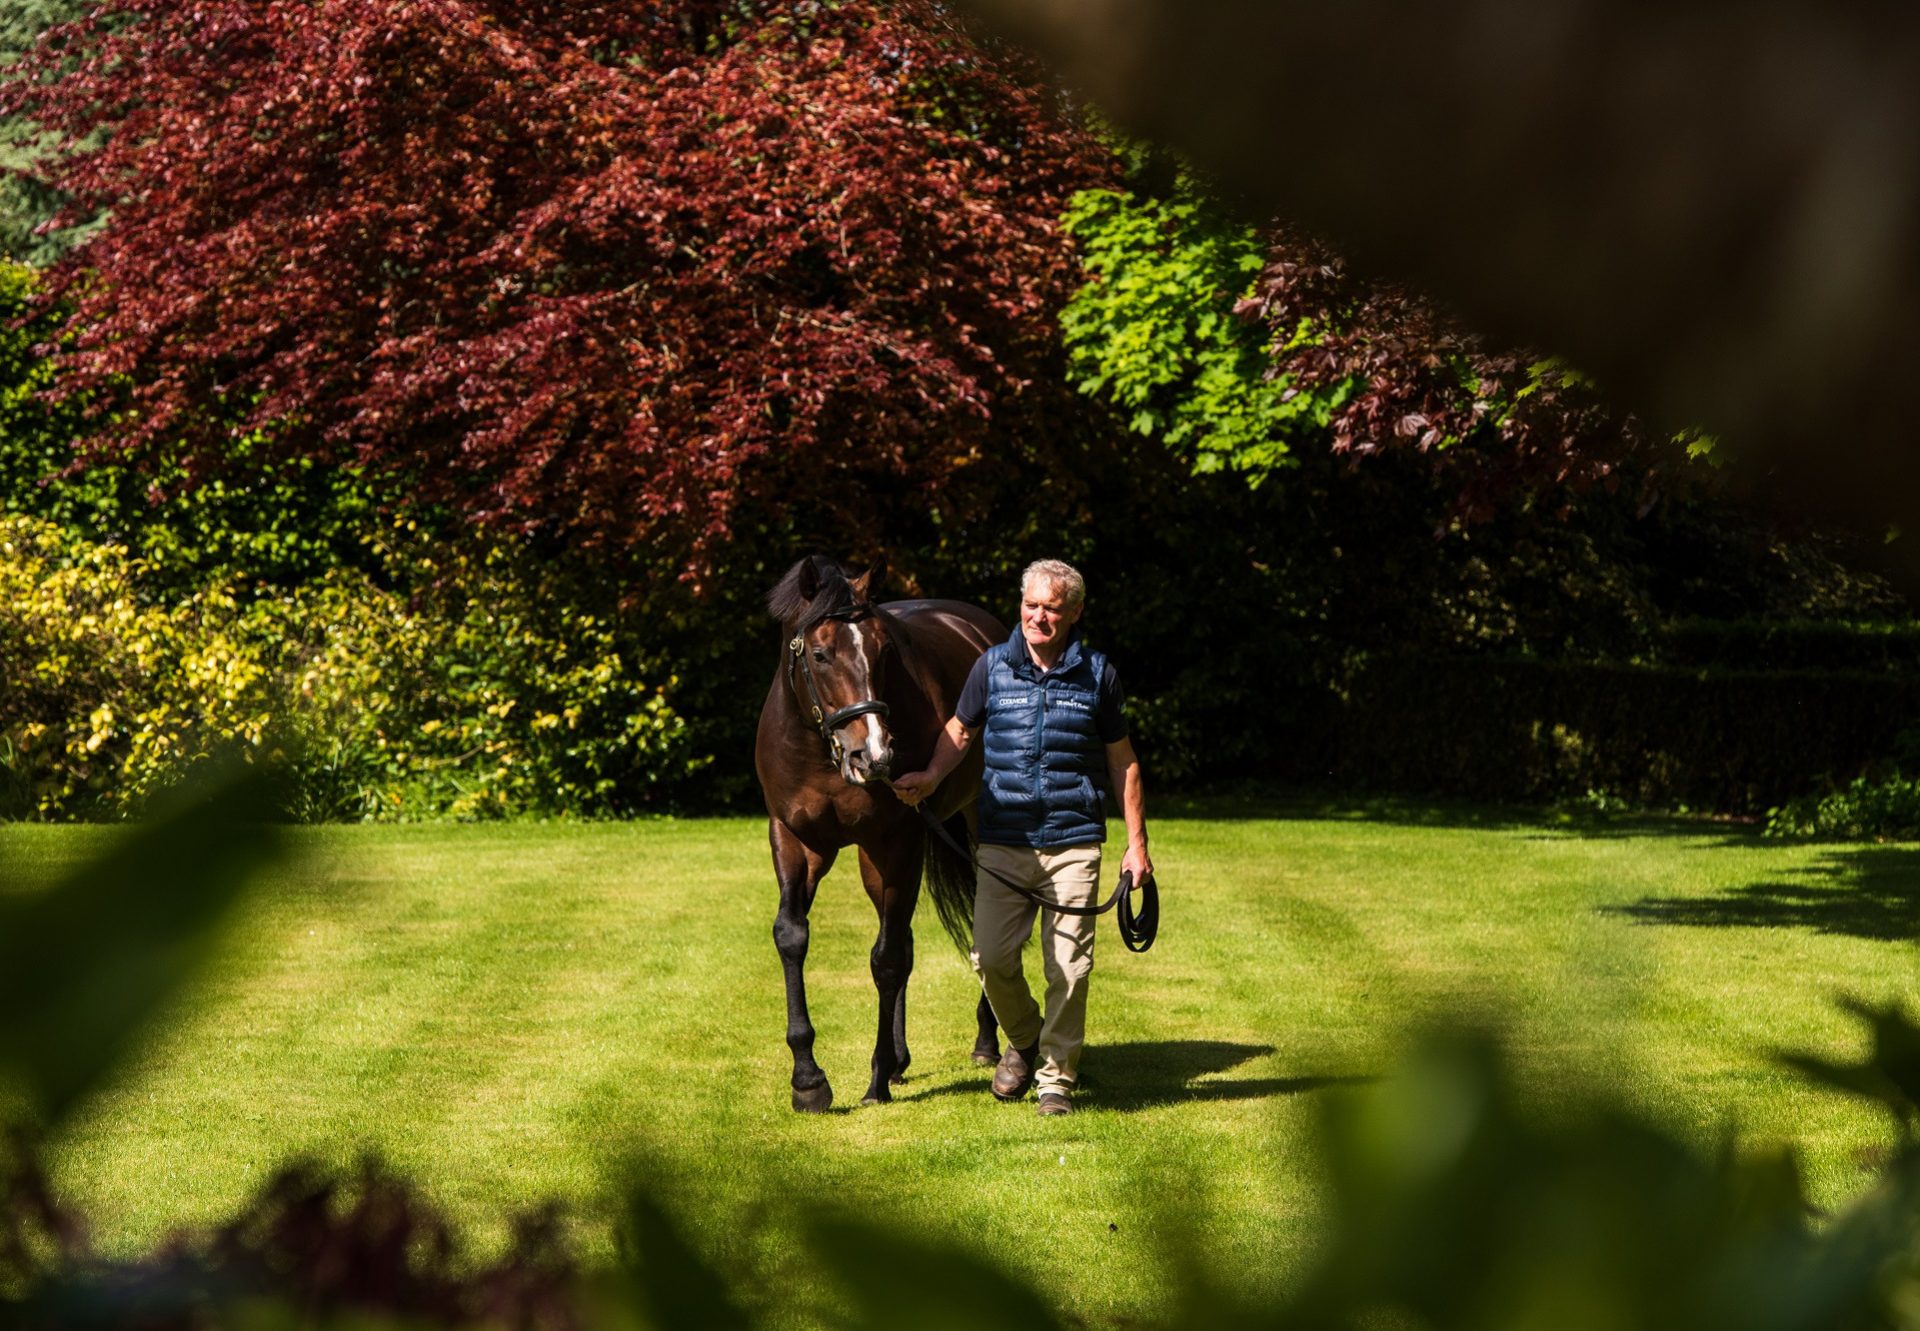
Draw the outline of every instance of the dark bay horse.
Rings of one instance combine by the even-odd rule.
[[[886,576],[884,558],[857,577],[817,555],[796,564],[769,593],[768,610],[782,623],[784,650],[760,717],[754,761],[770,818],[770,842],[780,898],[773,933],[784,968],[794,1110],[820,1112],[832,1105],[832,1088],[813,1055],[815,1032],[808,1013],[804,976],[810,910],[820,882],[844,847],[857,846],[861,877],[880,920],[870,968],[878,994],[878,1028],[865,1103],[887,1103],[910,1062],[905,1031],[905,993],[913,962],[912,919],[924,872],[940,918],[963,952],[970,946],[973,868],[928,834],[921,815],[901,802],[885,784],[890,774],[923,769],[977,656],[1007,635],[996,619],[974,606],[939,599],[874,603],[869,597]],[[924,805],[965,846],[982,760],[976,747]],[[976,1061],[994,1061],[999,1053],[994,1019],[983,995],[977,1005]]]

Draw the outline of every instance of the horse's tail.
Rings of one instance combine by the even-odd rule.
[[[971,834],[964,814],[956,813],[944,822],[944,829],[953,843],[935,833],[933,826],[929,826],[925,881],[941,923],[958,948],[965,954],[971,949],[975,879]],[[956,846],[967,850],[964,855]]]

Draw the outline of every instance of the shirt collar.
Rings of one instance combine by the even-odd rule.
[[[1009,641],[1012,652],[1012,663],[1015,671],[1025,677],[1037,679],[1043,677],[1034,660],[1021,628],[1016,625]],[[1082,655],[1082,646],[1079,627],[1075,626],[1069,633],[1068,643],[1059,660],[1048,675],[1058,675],[1080,662]]]

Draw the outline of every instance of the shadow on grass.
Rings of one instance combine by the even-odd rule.
[[[1786,881],[1757,882],[1710,897],[1647,898],[1627,905],[1602,907],[1601,913],[1625,917],[1639,924],[1708,927],[1803,928],[1821,933],[1884,941],[1920,939],[1920,848],[1873,846],[1832,852]]]
[[[1171,1040],[1089,1045],[1081,1062],[1081,1101],[1085,1106],[1129,1112],[1150,1107],[1182,1103],[1240,1101],[1295,1095],[1335,1086],[1365,1084],[1375,1079],[1367,1076],[1322,1076],[1219,1078],[1221,1074],[1273,1053],[1273,1046],[1210,1040]],[[979,1078],[934,1087],[922,1093],[926,1098],[950,1094],[989,1095],[990,1074],[983,1070]]]

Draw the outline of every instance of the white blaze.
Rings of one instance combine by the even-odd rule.
[[[867,750],[870,761],[876,764],[881,762],[885,753],[883,729],[876,714],[870,713],[861,718],[865,724]],[[849,622],[847,626],[853,635],[856,659],[861,663],[863,696],[869,699],[873,697],[871,674],[867,669],[863,638],[857,623]]]

